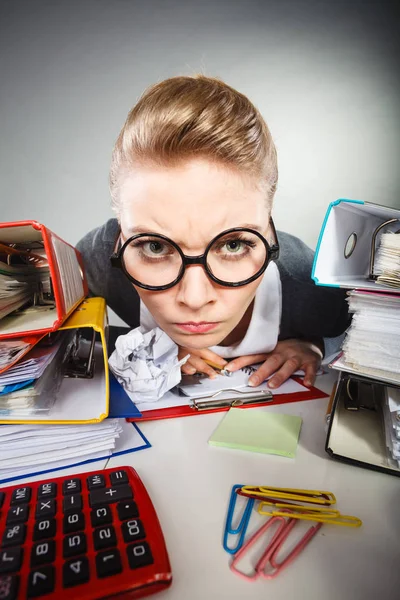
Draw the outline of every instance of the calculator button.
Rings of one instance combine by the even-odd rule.
[[[63,493],[64,495],[76,493],[81,491],[81,481],[77,478],[72,478],[74,479],[67,480],[63,482]]]
[[[56,533],[56,522],[54,518],[49,519],[38,520],[35,524],[33,534],[33,540],[36,541],[54,537]]]
[[[130,518],[134,518],[139,516],[139,512],[136,503],[133,501],[129,501],[127,502],[122,502],[118,503],[117,508],[118,515],[120,520],[122,521]]]
[[[17,506],[10,508],[7,515],[7,525],[17,523],[24,522],[28,519],[29,505],[17,505]]]
[[[97,474],[91,476],[87,478],[87,485],[89,490],[91,490],[97,488],[105,487],[105,479],[103,475]]]
[[[89,579],[89,563],[88,558],[84,556],[76,559],[73,559],[63,564],[63,587],[69,587],[83,583],[87,582]]]
[[[37,543],[33,545],[31,553],[31,567],[39,566],[44,564],[53,562],[55,558],[55,540],[48,540]]]
[[[95,550],[99,550],[116,546],[117,543],[115,531],[113,526],[106,526],[108,527],[103,527],[95,529],[93,533],[93,537]]]
[[[96,556],[96,568],[98,578],[106,577],[123,572],[122,571],[122,566],[120,554],[118,549],[113,549],[98,553]]]
[[[15,505],[29,502],[31,498],[31,488],[27,487],[22,487],[14,490],[12,494],[11,503],[9,504],[14,505]]]
[[[56,500],[49,498],[48,499],[38,500],[36,507],[36,518],[47,517],[53,517],[56,513]]]
[[[84,530],[85,524],[85,518],[83,512],[70,512],[64,516],[63,523],[63,532],[66,534]]]
[[[38,499],[49,498],[55,498],[57,493],[57,484],[54,482],[48,482],[40,485],[38,489]]]
[[[4,501],[5,495],[5,493],[0,491],[0,509],[2,506]]]
[[[25,524],[16,524],[6,528],[2,540],[2,547],[8,547],[14,545],[22,545],[25,539],[26,532],[26,528]],[[1,593],[0,595],[0,600],[1,600]]]
[[[78,494],[70,494],[72,495],[65,496],[63,500],[63,511],[65,512],[76,509],[79,510],[82,508],[82,496]]]
[[[0,551],[0,573],[7,573],[19,570],[22,562],[22,547],[12,547]]]
[[[111,510],[109,506],[97,507],[99,508],[92,509],[91,514],[91,521],[93,528],[100,525],[104,525],[112,523],[112,515]]]
[[[19,580],[18,576],[14,575],[4,575],[0,577],[0,600],[15,600],[17,597],[18,588]]]
[[[115,471],[110,474],[110,479],[111,483],[113,486],[121,484],[127,484],[129,481],[127,473],[124,471]]]
[[[129,545],[126,549],[130,568],[134,569],[149,565],[154,562],[150,548],[147,542],[143,542]]]
[[[100,489],[95,489],[90,492],[90,505],[93,507],[106,504],[117,502],[121,500],[128,500],[132,499],[133,495],[131,488],[127,485],[119,485],[112,488]]]
[[[51,593],[54,589],[55,585],[55,568],[51,565],[38,568],[30,572],[29,576],[27,596],[29,598],[41,596],[45,594]]]
[[[64,558],[68,558],[76,555],[85,553],[87,545],[86,542],[86,537],[84,533],[75,533],[64,538],[63,543],[63,554]]]
[[[122,524],[122,531],[124,540],[126,543],[135,541],[145,538],[145,533],[144,528],[142,522],[138,519],[132,520],[126,522]]]

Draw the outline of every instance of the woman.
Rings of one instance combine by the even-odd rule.
[[[212,377],[216,374],[209,362],[233,371],[248,364],[263,363],[248,381],[256,386],[274,373],[269,382],[270,387],[279,387],[295,370],[304,369],[304,384],[312,385],[325,349],[324,339],[342,334],[349,322],[343,291],[315,286],[310,277],[313,254],[298,238],[280,232],[277,241],[271,213],[277,182],[276,151],[268,128],[258,111],[245,96],[218,80],[202,76],[170,78],[150,88],[130,112],[113,151],[110,180],[113,207],[117,217],[87,234],[77,245],[84,258],[91,294],[105,297],[109,306],[133,329],[140,324],[147,330],[158,325],[177,343],[180,357],[191,355],[181,370],[186,373],[203,372]]]

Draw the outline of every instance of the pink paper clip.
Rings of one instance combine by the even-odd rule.
[[[238,575],[243,578],[250,581],[255,581],[258,577],[262,577],[266,579],[271,579],[275,577],[296,558],[316,534],[322,526],[322,522],[309,528],[307,532],[285,559],[280,562],[277,561],[277,556],[283,544],[286,540],[292,530],[298,522],[298,520],[289,518],[288,520],[281,516],[276,516],[270,518],[260,529],[256,531],[235,555],[230,565],[230,569]],[[278,529],[257,563],[253,572],[249,575],[239,570],[236,566],[238,562],[258,539],[272,526],[279,521],[280,523]],[[271,567],[272,571],[266,572],[267,565]]]

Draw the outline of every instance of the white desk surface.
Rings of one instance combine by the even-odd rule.
[[[173,583],[169,589],[153,597],[163,600],[226,600],[243,599],[254,600],[270,598],[277,600],[395,600],[400,598],[400,479],[395,477],[340,463],[329,458],[324,449],[326,433],[324,427],[327,398],[272,407],[252,409],[279,412],[301,416],[303,420],[297,455],[294,459],[209,446],[207,440],[225,414],[221,413],[141,423],[140,427],[151,443],[153,448],[109,460],[108,467],[131,465],[137,470],[147,488],[161,522],[173,570]],[[300,556],[274,580],[244,581],[229,570],[230,556],[222,549],[222,537],[231,486],[237,483],[328,490],[336,495],[338,508],[343,513],[357,516],[364,521],[360,529],[325,525]],[[336,375],[332,373],[318,377],[317,386],[329,392]],[[82,471],[82,469],[58,471],[57,476]],[[253,510],[252,530],[260,524]]]

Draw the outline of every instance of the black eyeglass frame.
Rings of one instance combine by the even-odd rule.
[[[278,259],[279,255],[279,243],[275,227],[271,216],[269,223],[276,241],[275,244],[270,245],[263,235],[257,231],[250,228],[237,227],[226,230],[222,232],[212,239],[207,246],[203,254],[196,256],[188,256],[184,254],[179,246],[171,239],[161,234],[147,233],[136,234],[127,239],[119,249],[111,255],[110,259],[112,267],[121,269],[131,282],[143,289],[151,291],[161,291],[175,287],[183,277],[187,266],[192,265],[201,265],[210,279],[219,285],[226,287],[241,287],[252,282],[261,276],[265,271],[270,262]],[[218,279],[212,272],[207,263],[207,257],[208,253],[217,240],[231,233],[242,231],[256,235],[260,239],[264,245],[266,250],[266,257],[263,265],[258,272],[249,278],[238,282],[228,282]],[[122,257],[126,247],[133,241],[145,237],[149,237],[161,239],[174,247],[178,252],[182,260],[182,265],[177,277],[171,283],[159,286],[155,286],[144,284],[136,279],[127,271]]]

